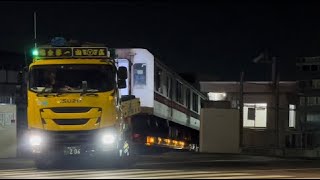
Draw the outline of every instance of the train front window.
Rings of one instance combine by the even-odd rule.
[[[134,85],[136,87],[141,87],[146,86],[146,64],[144,63],[137,63],[133,65],[133,71],[134,75],[133,73]]]
[[[30,74],[30,78],[29,87],[31,91],[38,92],[47,92],[51,93],[66,92],[83,92],[85,88],[89,92],[102,92],[109,91],[114,89],[115,81],[115,73],[114,68],[110,65],[89,65],[87,64],[83,65],[71,64],[66,65],[40,65],[32,67]]]

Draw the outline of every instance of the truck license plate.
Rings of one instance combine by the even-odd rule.
[[[80,146],[66,146],[68,147],[64,147],[64,155],[77,155],[81,154],[81,150]]]

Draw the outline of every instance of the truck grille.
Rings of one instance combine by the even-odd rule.
[[[49,141],[53,143],[54,144],[89,144],[94,143],[97,138],[96,137],[97,130],[92,130],[90,131],[76,131],[64,132],[66,131],[58,132],[49,132],[47,133]]]
[[[92,108],[90,107],[58,107],[54,108],[50,108],[53,112],[58,113],[83,113],[87,112]]]
[[[53,119],[54,122],[59,125],[81,125],[85,124],[90,120],[88,119]]]

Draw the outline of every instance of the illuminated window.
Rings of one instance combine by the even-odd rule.
[[[254,103],[248,104],[250,103],[244,103],[243,112],[243,125],[244,127],[261,128],[266,128],[267,126],[267,104],[265,103]]]
[[[208,95],[209,100],[212,101],[219,101],[227,99],[226,98],[226,93],[219,93],[213,92],[209,92]]]
[[[289,127],[291,128],[295,128],[296,120],[296,106],[291,104],[289,106]]]

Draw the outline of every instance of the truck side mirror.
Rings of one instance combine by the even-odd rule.
[[[120,67],[119,67],[117,75],[118,75],[118,79],[124,80],[128,78],[127,69],[126,67],[122,66]]]
[[[119,79],[118,82],[118,88],[121,89],[126,88],[126,80],[124,79]]]

